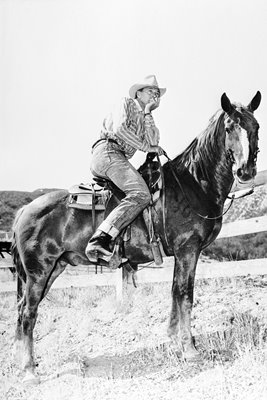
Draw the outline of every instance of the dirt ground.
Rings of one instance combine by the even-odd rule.
[[[196,341],[196,345],[203,358],[202,362],[194,365],[180,359],[175,343],[170,343],[167,334],[167,329],[171,303],[171,283],[143,284],[136,289],[128,287],[122,304],[117,304],[114,289],[110,287],[80,289],[52,290],[39,307],[39,313],[34,335],[37,372],[42,382],[36,386],[26,386],[22,384],[22,376],[11,355],[16,319],[16,299],[13,293],[0,295],[0,360],[1,364],[0,385],[0,399],[7,400],[49,400],[112,399],[164,400],[181,398],[186,399],[265,399],[267,394],[266,374],[267,370],[267,276],[249,276],[233,279],[220,279],[200,280],[196,282],[195,299],[192,320],[192,328]]]

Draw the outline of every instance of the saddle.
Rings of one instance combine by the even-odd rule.
[[[87,184],[81,184],[72,186],[69,190],[69,194],[68,207],[83,210],[92,210],[93,229],[95,231],[96,211],[105,211],[108,203],[113,194],[120,200],[126,195],[108,179],[93,177],[94,182]],[[151,202],[149,208],[143,211],[143,215],[150,237],[151,247],[154,257],[155,262],[158,266],[162,264],[162,255],[165,256],[160,240],[156,237],[153,225],[151,206],[156,203],[160,196],[163,186],[163,177],[161,171],[161,165],[158,156],[156,160],[154,159],[157,154],[155,153],[148,153],[145,163],[138,169],[139,172],[145,181],[151,194]],[[130,239],[129,225],[120,236],[123,236],[123,241],[126,241]],[[119,242],[122,238],[118,238]]]

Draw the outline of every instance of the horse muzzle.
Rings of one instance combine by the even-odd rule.
[[[257,173],[257,169],[254,165],[254,167],[248,167],[247,165],[243,165],[242,167],[236,169],[236,171],[234,171],[234,176],[235,174],[237,178],[240,183],[248,183],[249,181],[254,179]]]

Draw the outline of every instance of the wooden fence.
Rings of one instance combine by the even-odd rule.
[[[4,257],[4,253],[6,253],[10,254],[11,247],[12,233],[13,232],[10,232],[0,231],[0,255],[3,259]]]
[[[221,262],[199,260],[196,272],[196,279],[206,278],[227,277],[250,275],[262,275],[267,274],[267,258],[261,259]],[[58,289],[74,287],[102,286],[115,285],[117,297],[119,301],[122,299],[123,288],[125,281],[122,268],[114,271],[110,271],[106,269],[107,273],[103,274],[84,274],[76,275],[62,274],[53,284],[52,289]],[[222,229],[217,239],[226,238],[242,235],[267,231],[267,216],[252,218],[223,224]],[[153,263],[153,269],[151,265],[140,265],[137,274],[136,272],[137,283],[159,282],[172,281],[173,269],[174,262],[173,257],[166,257],[161,267],[156,267]],[[5,282],[0,288],[0,292],[12,292],[16,290],[16,282]],[[256,182],[256,187],[267,183],[267,171],[258,174],[258,179]]]

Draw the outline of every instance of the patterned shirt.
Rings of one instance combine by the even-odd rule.
[[[158,128],[155,125],[154,120],[151,114],[145,115],[138,101],[130,98],[123,98],[123,99],[120,109],[111,114],[103,120],[103,128],[101,132],[100,138],[109,138],[115,140],[116,140],[127,159],[131,158],[138,149],[144,152],[148,152],[151,146],[158,145],[160,136]]]

